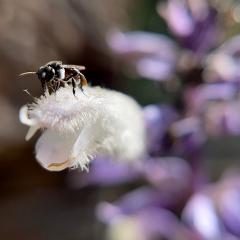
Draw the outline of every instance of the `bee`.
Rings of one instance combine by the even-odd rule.
[[[50,92],[56,92],[60,87],[64,87],[66,84],[71,85],[72,85],[73,89],[73,93],[75,96],[75,90],[78,85],[83,92],[83,86],[87,85],[87,81],[85,77],[80,71],[85,70],[85,66],[71,65],[64,64],[60,61],[52,61],[40,67],[39,68],[36,72],[26,72],[19,75],[20,76],[22,76],[32,74],[36,74],[41,83],[41,84],[44,91],[45,92],[47,88]]]

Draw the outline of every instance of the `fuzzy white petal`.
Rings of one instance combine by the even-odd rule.
[[[27,121],[22,117],[25,124],[32,126],[29,131],[27,138],[28,139],[33,135],[38,128],[48,129],[37,142],[36,151],[37,158],[43,166],[49,170],[61,170],[67,167],[79,166],[83,169],[87,169],[88,164],[96,154],[106,154],[117,159],[121,159],[127,161],[131,161],[138,158],[145,152],[145,133],[142,109],[133,99],[128,96],[118,92],[97,87],[85,87],[83,93],[80,89],[76,89],[76,95],[73,95],[71,87],[61,88],[53,94],[46,93],[42,96],[26,110],[20,111],[20,115],[27,116]]]

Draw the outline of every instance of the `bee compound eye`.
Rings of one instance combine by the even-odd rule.
[[[53,68],[49,67],[48,66],[45,70],[45,74],[46,73],[44,80],[45,78],[45,81],[49,81],[52,80],[55,75],[55,70]]]
[[[53,68],[49,67],[44,67],[46,68],[40,68],[38,72],[37,73],[39,79],[44,81],[46,82],[52,80],[55,75],[55,70]]]
[[[40,75],[41,80],[42,79],[45,79],[47,75],[46,71],[42,71]]]
[[[40,80],[44,80],[45,79],[47,74],[45,70],[43,69],[45,68],[39,68],[38,72],[37,70],[37,75]]]

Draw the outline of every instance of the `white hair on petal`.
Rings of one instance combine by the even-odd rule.
[[[83,93],[80,89],[76,89],[76,94],[73,96],[72,88],[66,86],[51,94],[46,93],[29,106],[27,110],[25,105],[20,111],[20,120],[25,124],[31,126],[27,138],[28,139],[40,128],[45,129],[36,146],[36,157],[43,167],[49,170],[56,171],[61,170],[67,167],[73,168],[79,166],[83,169],[87,169],[88,164],[97,153],[106,154],[128,161],[139,158],[145,152],[145,132],[142,111],[141,107],[130,97],[124,94],[111,90],[105,89],[98,87],[84,87]]]

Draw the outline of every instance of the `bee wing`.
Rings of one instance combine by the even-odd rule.
[[[81,70],[85,70],[86,69],[85,66],[79,65],[66,65],[68,64],[64,65],[63,63],[62,67],[67,69],[71,69],[75,68],[81,71]]]
[[[58,64],[62,65],[62,61],[51,61],[47,63],[43,66],[45,66],[54,64]]]

